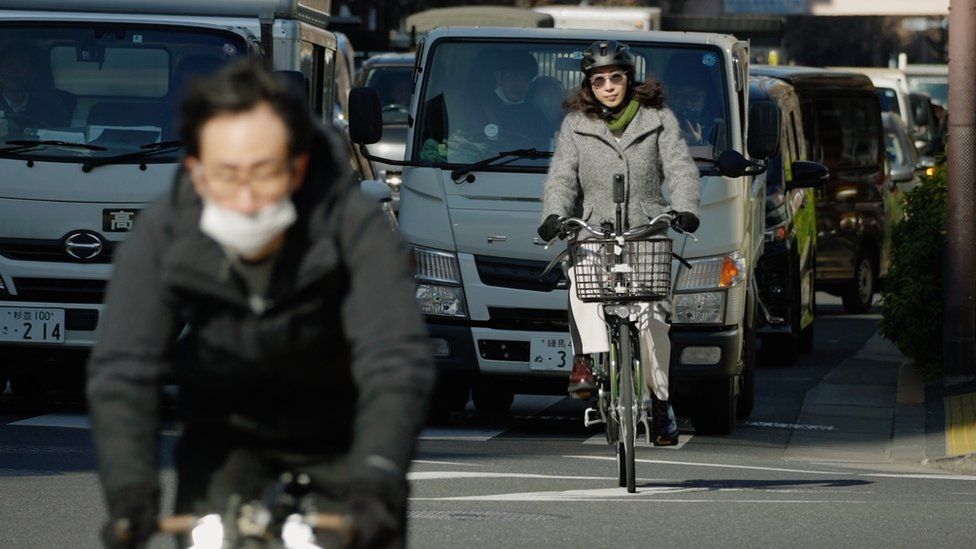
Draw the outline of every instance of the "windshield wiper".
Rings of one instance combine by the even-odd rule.
[[[58,140],[10,140],[5,143],[15,146],[0,149],[0,152],[18,152],[28,150],[40,146],[52,146],[66,148],[76,148],[94,151],[104,151],[108,149],[102,146],[84,143],[71,142]]]
[[[513,158],[528,158],[535,159],[552,157],[552,151],[540,151],[534,148],[528,149],[519,149],[508,151],[500,152],[496,155],[461,167],[453,170],[450,175],[452,179],[457,185],[464,181],[473,182],[473,177],[469,173],[492,164],[499,160],[511,157]]]
[[[140,150],[122,154],[94,159],[85,162],[82,166],[82,171],[87,173],[96,168],[102,166],[146,158],[156,155],[177,150],[183,147],[182,141],[175,140],[173,141],[155,142],[146,144],[140,146]]]

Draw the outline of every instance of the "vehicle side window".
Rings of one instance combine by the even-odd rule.
[[[885,132],[885,143],[887,156],[890,163],[894,166],[905,166],[907,162],[908,157],[901,141],[896,132]]]
[[[305,85],[310,107],[316,115],[323,116],[323,99],[319,91],[322,88],[321,83],[323,76],[324,48],[303,40],[300,47],[300,69],[306,80]]]
[[[840,168],[856,168],[879,167],[879,151],[880,115],[877,101],[868,98],[856,97],[832,97],[817,100],[817,136],[818,140],[815,158],[825,164],[829,169]]]

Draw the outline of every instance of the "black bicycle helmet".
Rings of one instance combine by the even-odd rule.
[[[633,55],[630,53],[628,44],[621,43],[615,40],[607,40],[594,42],[584,51],[580,66],[583,73],[587,75],[595,68],[610,66],[620,66],[625,68],[629,72],[633,72],[635,68],[635,61]]]

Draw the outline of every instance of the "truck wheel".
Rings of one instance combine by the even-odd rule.
[[[739,419],[746,419],[751,415],[755,405],[756,389],[756,369],[757,365],[756,348],[756,306],[754,300],[748,300],[747,305],[747,318],[752,317],[752,322],[743,322],[744,327],[742,353],[741,359],[742,363],[738,400],[735,416]]]
[[[697,434],[708,435],[728,435],[733,431],[737,415],[737,398],[735,394],[735,377],[730,377],[722,380],[716,380],[704,383],[701,387],[699,395],[700,402],[696,408],[692,411],[691,420]]]
[[[447,419],[451,413],[463,411],[469,399],[470,387],[466,381],[452,379],[439,381],[435,389],[431,402],[429,415],[431,420],[435,421],[439,421]]]
[[[514,391],[495,383],[483,381],[472,388],[472,399],[476,409],[481,413],[492,414],[504,414],[508,412],[514,400]]]
[[[870,310],[876,285],[876,270],[870,256],[863,249],[859,254],[857,260],[854,279],[842,297],[843,306],[845,311],[851,314],[861,314],[866,313]]]

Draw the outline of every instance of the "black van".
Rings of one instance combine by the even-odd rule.
[[[777,79],[792,85],[800,101],[808,157],[826,166],[830,172],[829,183],[816,191],[817,237],[815,252],[817,289],[841,296],[845,310],[852,313],[868,312],[878,287],[878,279],[886,273],[887,265],[883,264],[881,251],[887,227],[884,197],[886,176],[884,139],[879,101],[869,78],[861,74],[817,68],[752,66],[749,74]]]
[[[761,340],[760,363],[790,364],[795,361],[798,353],[812,350],[815,313],[815,254],[817,239],[815,186],[822,186],[828,176],[827,169],[821,164],[809,162],[799,100],[791,85],[779,79],[757,76],[750,76],[750,105],[768,103],[775,107],[780,119],[779,145],[764,174],[766,191],[764,251],[756,267],[756,276],[761,313],[757,333]],[[821,178],[810,178],[810,172],[818,170]]]

